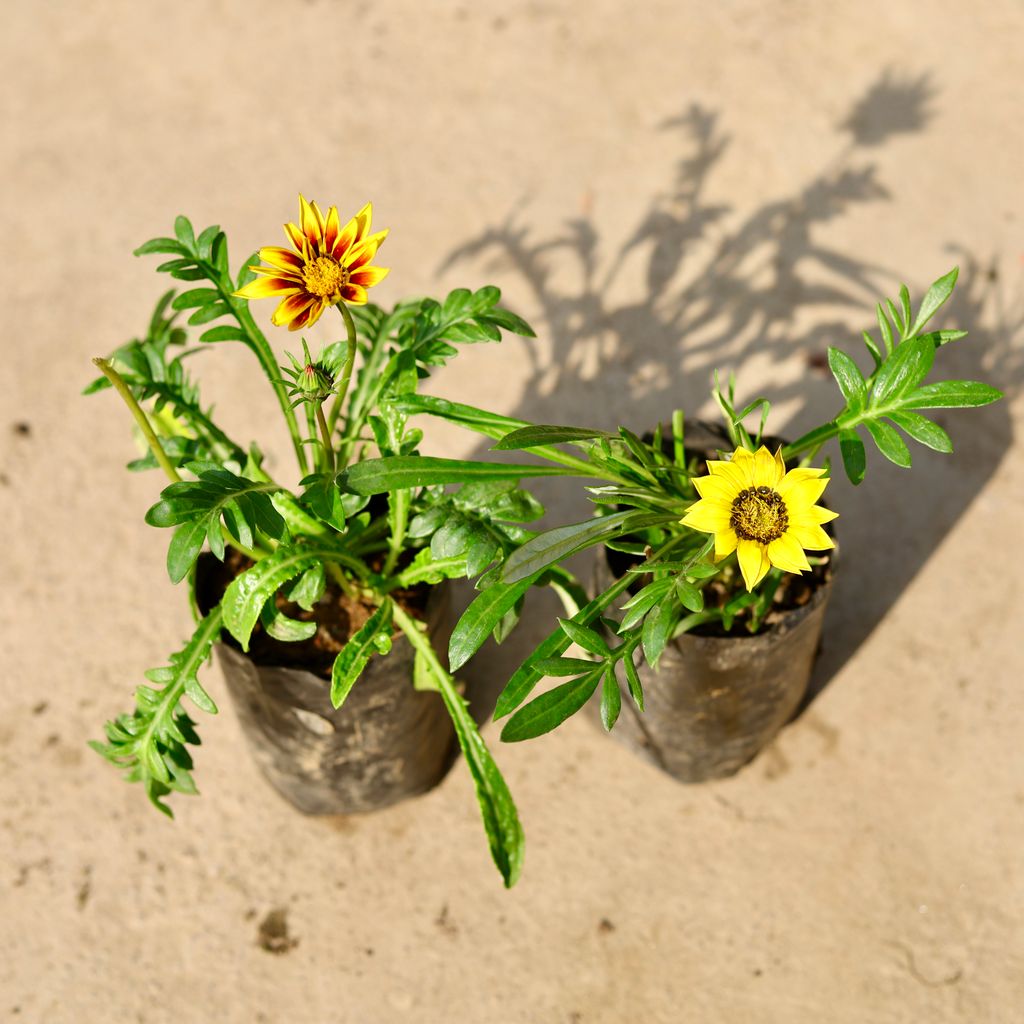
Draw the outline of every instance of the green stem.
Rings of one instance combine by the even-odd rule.
[[[333,476],[335,468],[335,456],[331,432],[323,412],[322,403],[317,402],[315,406],[315,412],[320,431],[324,453],[323,459],[325,472]]]
[[[329,425],[332,435],[342,411],[346,394],[350,383],[357,351],[357,344],[355,324],[346,304],[342,301],[336,305],[345,323],[347,335],[347,352],[340,379],[337,383],[336,397],[333,403],[329,416]]]
[[[299,466],[303,476],[308,472],[306,454],[299,430],[297,419],[284,385],[279,378],[279,368],[270,345],[256,324],[245,300],[238,299],[232,293],[230,286],[226,289],[220,279],[220,274],[208,264],[204,264],[209,270],[209,277],[215,284],[248,340],[247,344],[254,353],[276,394],[289,430]]]
[[[825,443],[839,433],[839,428],[835,419],[808,432],[796,441],[786,446],[783,450],[783,457],[787,462],[806,452],[812,452],[816,454]]]
[[[406,490],[400,490],[389,493],[389,503],[391,535],[389,541],[389,549],[382,572],[386,576],[390,575],[394,570],[403,547],[406,533],[410,503],[410,492]]]
[[[121,376],[106,359],[94,358],[93,362],[110,382],[125,402],[141,430],[157,462],[172,482],[180,482],[181,478],[166,454],[146,415]]]

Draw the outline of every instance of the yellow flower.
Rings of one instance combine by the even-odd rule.
[[[282,299],[272,317],[273,324],[295,331],[315,323],[327,307],[343,302],[358,305],[367,303],[367,289],[379,283],[389,272],[388,268],[369,266],[389,231],[385,230],[370,235],[372,204],[368,203],[342,229],[336,206],[331,206],[325,218],[315,202],[309,203],[300,195],[300,224],[288,223],[283,228],[292,248],[264,247],[257,254],[264,265],[250,267],[259,277],[234,294],[247,299],[274,297]]]
[[[747,589],[752,591],[773,565],[788,572],[798,573],[811,569],[803,550],[827,550],[835,546],[821,526],[838,515],[816,504],[829,480],[821,479],[824,469],[798,468],[786,472],[780,449],[774,456],[763,445],[755,454],[739,447],[729,461],[708,461],[709,475],[692,481],[701,499],[691,505],[681,523],[696,530],[715,534],[715,560],[724,558],[735,550]]]

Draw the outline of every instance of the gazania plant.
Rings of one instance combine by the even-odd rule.
[[[967,332],[925,329],[954,290],[957,269],[932,284],[915,314],[906,285],[895,301],[878,304],[879,338],[863,333],[870,366],[865,372],[845,350],[829,348],[828,361],[844,403],[834,417],[790,443],[769,439],[765,432],[771,404],[763,397],[737,410],[734,380],[723,387],[716,373],[712,394],[724,417],[713,443],[690,444],[682,411],[643,437],[621,426],[615,433],[573,425],[540,425],[499,417],[481,409],[418,395],[402,399],[403,412],[438,415],[496,440],[495,450],[526,450],[562,468],[566,475],[596,479],[587,489],[595,507],[593,517],[532,536],[505,556],[494,584],[477,596],[453,631],[449,663],[457,671],[533,585],[584,549],[600,546],[614,570],[612,582],[579,603],[559,584],[567,614],[510,678],[498,698],[495,718],[509,716],[501,735],[505,741],[525,740],[552,730],[587,704],[600,688],[600,717],[609,731],[619,718],[624,688],[640,713],[645,709],[638,663],[656,669],[668,645],[689,633],[712,637],[753,636],[769,630],[785,611],[808,600],[808,591],[829,579],[834,545],[831,523],[838,514],[821,503],[831,475],[827,446],[836,441],[845,472],[854,485],[865,479],[867,436],[883,457],[906,469],[912,464],[906,438],[940,452],[952,452],[950,436],[921,411],[984,406],[1002,395],[981,381],[928,380],[938,353]],[[397,484],[414,485],[438,482],[439,465],[418,473],[415,459],[387,458],[360,463],[349,471],[349,487],[365,495]],[[473,472],[452,461],[443,480],[458,484]],[[536,686],[547,676],[566,679],[529,700]],[[582,656],[566,656],[574,643]]]
[[[159,471],[168,479],[144,519],[169,534],[167,569],[172,582],[189,584],[196,623],[193,635],[136,689],[134,709],[106,723],[106,739],[92,746],[143,788],[155,806],[171,815],[168,795],[196,793],[191,748],[199,742],[192,709],[216,714],[216,706],[198,675],[218,639],[238,650],[316,647],[330,656],[320,684],[332,707],[343,711],[374,658],[384,660],[401,638],[412,648],[406,688],[440,695],[472,776],[493,858],[508,886],[519,876],[524,839],[512,798],[426,625],[429,591],[450,577],[483,576],[479,586],[498,585],[497,569],[532,534],[524,525],[544,513],[537,501],[505,473],[471,475],[453,492],[433,484],[428,468],[437,461],[417,455],[422,432],[409,426],[405,403],[415,398],[420,381],[457,354],[458,344],[500,340],[503,330],[532,337],[528,324],[499,305],[499,289],[455,290],[443,300],[404,300],[388,311],[368,302],[368,293],[388,272],[374,263],[387,231],[372,232],[370,204],[343,225],[334,206],[327,212],[301,198],[299,221],[284,225],[288,247],[265,247],[232,273],[225,234],[216,225],[196,234],[187,218],[177,217],[173,237],[155,238],[135,251],[166,257],[157,269],[185,286],[160,298],[146,332],[95,363],[102,373],[86,393],[113,387],[130,410],[145,453],[128,468]],[[269,466],[258,445],[233,440],[203,403],[189,367],[208,343],[241,342],[261,365],[290,434],[296,472]],[[305,339],[281,366],[248,303],[265,297],[278,301],[271,322],[295,332],[334,312],[342,337],[313,356]],[[369,455],[417,464],[415,487],[394,474],[384,488],[346,486]],[[336,719],[313,714],[318,735],[341,727]],[[500,636],[513,627],[515,615],[503,615],[493,623]],[[288,721],[296,728],[311,717],[299,708]],[[525,475],[561,471],[541,466]],[[280,694],[258,698],[274,705]]]

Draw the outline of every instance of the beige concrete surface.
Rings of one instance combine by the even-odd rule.
[[[0,590],[0,1019],[36,1022],[238,1022],[242,1024],[607,1024],[613,1022],[824,1024],[1009,1024],[1024,1019],[1024,792],[1020,534],[1024,479],[1020,442],[1024,302],[1021,83],[1024,13],[1019,3],[606,2],[174,2],[4,2],[0,44],[5,261],[0,458],[3,586]],[[944,375],[1002,382],[1011,398],[995,408],[943,416],[958,449],[952,458],[919,454],[909,475],[874,459],[862,490],[833,485],[844,555],[811,708],[736,779],[687,789],[638,761],[581,719],[536,742],[506,747],[486,728],[529,833],[524,879],[507,893],[489,862],[467,774],[460,764],[432,794],[371,817],[333,822],[300,818],[267,789],[250,760],[215,669],[205,676],[224,713],[202,721],[198,799],[179,799],[170,824],[84,745],[186,633],[189,613],[164,574],[165,538],[142,523],[161,481],[122,470],[133,451],[125,413],[111,395],[79,399],[90,362],[139,331],[164,283],[130,249],[169,228],[176,212],[227,228],[235,260],[279,237],[299,192],[349,211],[371,197],[388,238],[381,300],[494,281],[541,338],[468,349],[431,383],[436,393],[542,419],[645,426],[677,404],[699,413],[713,365],[737,369],[743,394],[777,399],[776,429],[800,431],[833,410],[833,386],[816,367],[827,343],[855,344],[878,292],[894,293],[902,276],[917,294],[956,261],[963,281],[945,323],[971,328],[971,338],[942,353]],[[279,469],[288,456],[272,399],[243,349],[223,345],[200,357],[205,393],[235,436],[261,438]],[[484,651],[470,675],[499,686],[553,610],[541,600],[506,649]],[[447,455],[481,451],[474,439],[443,429],[427,445]],[[555,519],[582,512],[582,497],[545,485]],[[275,956],[258,943],[269,916],[288,928]]]

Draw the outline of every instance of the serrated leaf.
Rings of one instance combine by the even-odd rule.
[[[278,609],[275,598],[271,597],[266,603],[261,611],[260,620],[263,627],[270,636],[283,642],[300,642],[311,638],[317,631],[317,623],[313,621],[302,621],[290,618]]]
[[[251,568],[236,577],[227,588],[222,603],[224,625],[246,651],[252,631],[264,606],[283,585],[323,560],[329,559],[334,552],[333,547],[325,547],[314,542],[280,546],[271,554],[263,558]]]
[[[223,325],[206,330],[200,336],[200,341],[208,343],[230,341],[239,341],[246,342],[248,339],[246,335],[240,328],[228,325]]]
[[[330,698],[334,707],[338,708],[343,704],[354,684],[365,668],[371,656],[377,652],[376,638],[378,634],[386,631],[390,637],[392,618],[392,603],[390,598],[386,598],[364,624],[348,641],[339,653],[333,665]]]

